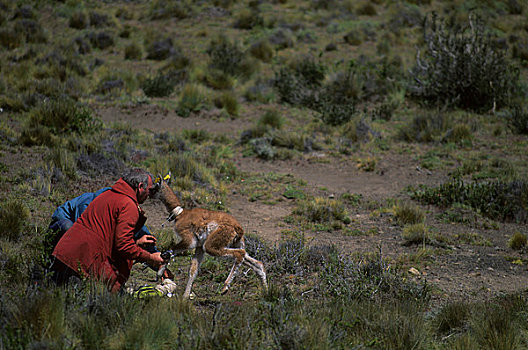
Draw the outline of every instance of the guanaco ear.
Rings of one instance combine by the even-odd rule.
[[[170,184],[172,177],[172,173],[169,171],[163,178],[163,180],[165,183]]]

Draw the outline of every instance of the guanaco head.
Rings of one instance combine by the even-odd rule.
[[[173,175],[169,172],[166,176],[162,177],[161,175],[158,175],[153,186],[156,190],[156,198],[160,199],[167,209],[168,213],[173,213],[177,215],[182,211],[182,205],[180,200],[173,190],[169,187],[169,183]]]

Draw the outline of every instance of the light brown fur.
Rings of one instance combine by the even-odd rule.
[[[187,285],[184,294],[185,299],[190,296],[192,285],[198,273],[204,254],[207,253],[212,256],[232,256],[235,260],[229,275],[225,281],[222,290],[222,294],[227,291],[241,264],[251,267],[260,277],[264,290],[267,290],[266,274],[262,263],[248,255],[244,248],[244,231],[236,219],[227,213],[199,208],[183,209],[174,219],[174,230],[181,237],[181,241],[173,248],[175,254],[194,248],[195,253],[191,263]],[[180,200],[166,182],[162,181],[159,193],[159,198],[166,207],[169,213],[181,206]]]

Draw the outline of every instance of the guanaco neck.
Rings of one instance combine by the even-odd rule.
[[[168,212],[176,215],[176,216],[180,214],[182,210],[182,205],[180,200],[171,188],[163,181],[161,188],[159,197],[162,202],[165,206]]]

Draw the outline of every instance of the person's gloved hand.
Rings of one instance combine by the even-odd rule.
[[[166,262],[164,260],[161,256],[161,252],[151,253],[150,256],[149,261],[147,261],[148,264],[157,269],[159,269],[160,266]]]
[[[139,238],[138,238],[136,242],[140,247],[145,249],[146,248],[150,246],[154,246],[156,244],[157,240],[155,236],[151,235],[144,235]]]
[[[174,275],[167,267],[164,272],[161,278],[162,283],[165,279],[167,279],[174,280]]]

